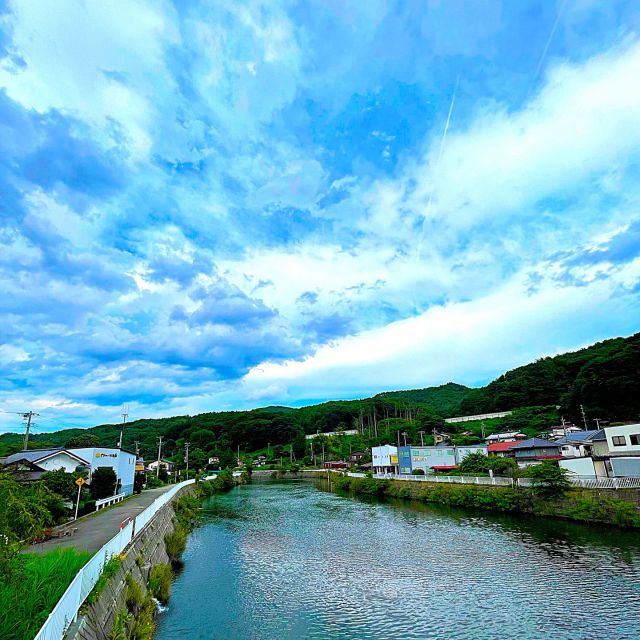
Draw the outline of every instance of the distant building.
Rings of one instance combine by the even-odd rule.
[[[526,435],[517,431],[513,431],[507,432],[493,434],[486,437],[485,440],[487,444],[499,443],[506,442],[515,442],[520,440],[524,440],[528,437]]]
[[[499,457],[508,457],[512,458],[516,456],[513,450],[513,446],[519,441],[513,441],[499,442],[495,442],[488,444],[488,455],[493,455]]]
[[[606,437],[603,430],[591,430],[589,431],[580,430],[571,432],[559,439],[555,440],[555,444],[559,446],[561,455],[565,457],[582,457],[589,456],[593,453],[594,438],[598,438],[606,442]]]
[[[373,471],[376,473],[395,473],[398,466],[398,450],[396,446],[390,445],[384,445],[376,447],[372,447],[372,461]]]
[[[43,472],[57,470],[61,468],[70,473],[76,471],[79,467],[88,468],[90,465],[89,461],[78,455],[72,451],[62,448],[56,448],[52,449],[32,450],[22,451],[8,456],[5,460],[5,466],[13,465],[18,462],[26,462],[36,466]]]
[[[349,465],[347,462],[341,461],[327,461],[323,463],[324,470],[325,469],[348,469]]]
[[[208,458],[208,465],[219,465],[220,461],[220,458],[217,456],[213,456]]]
[[[266,456],[262,455],[256,458],[256,459],[252,461],[252,465],[255,467],[261,467],[266,465],[267,464],[267,460]],[[218,461],[219,463],[219,458]]]
[[[548,436],[550,440],[556,440],[564,437],[567,435],[582,431],[579,427],[570,423],[566,423],[563,425],[559,425],[551,427]]]
[[[488,413],[474,415],[455,417],[449,418],[445,418],[445,422],[450,423],[457,423],[471,421],[475,421],[487,419],[500,418],[505,417],[511,415],[512,411],[504,411],[500,412]]]
[[[404,474],[410,474],[419,469],[426,474],[454,469],[459,465],[466,456],[472,453],[481,453],[487,456],[487,445],[471,445],[457,446],[440,444],[435,446],[406,446],[398,448],[399,473]]]
[[[151,461],[147,466],[148,471],[155,473],[158,471],[158,466],[162,470],[164,470],[168,473],[174,472],[175,468],[175,463],[166,459],[162,459],[158,462],[157,460]]]
[[[355,465],[359,464],[364,457],[365,457],[365,453],[361,452],[352,452],[349,457],[349,461],[350,463]]]
[[[314,434],[309,434],[304,437],[309,440],[316,438],[319,436],[331,436],[352,435],[356,435],[359,433],[358,430],[344,430],[342,431],[338,431],[322,432],[324,433],[319,432]]]
[[[561,458],[559,446],[554,442],[538,438],[530,438],[521,442],[517,442],[510,448],[514,453],[514,458],[520,467],[530,466],[549,459],[557,460]]]

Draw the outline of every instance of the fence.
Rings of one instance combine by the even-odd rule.
[[[122,527],[116,535],[99,550],[79,572],[75,577],[60,599],[33,640],[61,640],[69,627],[75,620],[81,606],[95,585],[105,565],[112,557],[121,553],[142,530],[162,507],[166,505],[181,489],[195,482],[195,480],[188,480],[176,485],[161,495],[132,521]]]
[[[373,477],[379,479],[394,479],[420,482],[472,484],[498,486],[511,486],[528,487],[533,486],[536,481],[532,478],[519,478],[463,476],[417,475],[395,474],[374,474]],[[581,476],[568,477],[573,486],[591,489],[617,489],[640,488],[640,478],[628,477],[612,478]],[[350,472],[346,475],[353,477],[366,477],[364,473]]]

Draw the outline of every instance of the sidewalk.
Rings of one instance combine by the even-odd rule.
[[[57,548],[62,549],[72,547],[78,550],[93,552],[97,551],[117,533],[120,527],[120,523],[128,517],[134,518],[154,501],[159,496],[171,489],[172,485],[164,487],[147,490],[123,502],[105,510],[102,510],[83,518],[74,523],[70,523],[66,526],[78,527],[75,534],[61,538],[55,538],[42,543],[34,544],[24,549],[24,553],[45,553]]]

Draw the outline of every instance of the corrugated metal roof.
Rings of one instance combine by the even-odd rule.
[[[63,448],[51,448],[53,449],[30,450],[18,452],[7,457],[4,464],[8,464],[18,460],[27,460],[36,464],[40,461],[61,452],[65,453],[81,462],[83,464],[89,464],[79,456]]]
[[[537,448],[558,447],[557,443],[540,438],[535,437],[520,442],[514,443],[513,449],[524,449]]]

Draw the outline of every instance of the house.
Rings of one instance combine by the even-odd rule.
[[[261,455],[256,458],[256,459],[252,461],[252,465],[256,467],[261,467],[266,465],[267,463],[267,457],[263,455]],[[219,464],[219,458],[215,458],[217,459]]]
[[[514,454],[514,458],[518,464],[522,468],[533,465],[548,459],[557,460],[561,458],[559,446],[554,442],[539,438],[530,438],[520,442],[516,442],[511,448]]]
[[[160,470],[164,470],[168,473],[172,473],[175,469],[175,463],[169,460],[165,459],[161,459],[160,461],[156,460],[148,464],[147,470],[154,473],[158,473],[158,467]]]
[[[419,469],[426,474],[431,474],[435,472],[455,469],[466,456],[472,453],[481,453],[487,456],[487,445],[473,445],[457,446],[440,444],[433,446],[406,446],[398,448],[399,473],[404,474],[410,474]]]
[[[343,461],[327,461],[323,463],[323,468],[326,469],[348,469],[348,463]]]
[[[220,458],[217,456],[212,456],[208,458],[208,465],[212,465],[211,466],[220,464]]]
[[[499,457],[508,457],[512,458],[516,456],[512,449],[517,442],[516,440],[511,441],[495,442],[488,444],[488,455],[491,455]]]
[[[559,446],[561,455],[565,457],[583,457],[592,455],[593,442],[592,438],[604,433],[604,430],[577,430],[579,431],[571,432],[559,439],[555,440],[555,444]],[[606,442],[606,437],[603,438]]]
[[[34,463],[24,459],[20,459],[6,464],[4,460],[1,463],[5,470],[9,471],[15,475],[17,480],[21,482],[27,482],[40,480],[42,476],[46,471]]]
[[[494,443],[511,442],[515,442],[520,440],[524,440],[528,437],[526,435],[517,431],[513,431],[507,432],[493,434],[488,436],[485,440],[488,445]]]
[[[31,463],[41,469],[42,472],[63,469],[67,472],[71,473],[76,471],[80,467],[86,468],[90,466],[88,461],[84,458],[69,450],[62,448],[55,448],[53,449],[29,450],[18,452],[7,457],[5,461],[5,467],[17,462]]]
[[[395,473],[398,466],[398,447],[391,445],[383,445],[376,447],[372,447],[372,462],[374,473]]]
[[[349,456],[349,461],[350,463],[355,465],[359,464],[364,457],[365,457],[365,453],[361,452],[352,452]]]
[[[564,437],[567,435],[582,431],[579,427],[570,423],[566,423],[562,425],[557,425],[550,428],[549,435],[549,440],[556,440]]]
[[[613,455],[635,455],[640,456],[640,424],[625,425],[612,427],[606,427],[604,430],[609,451]]]

